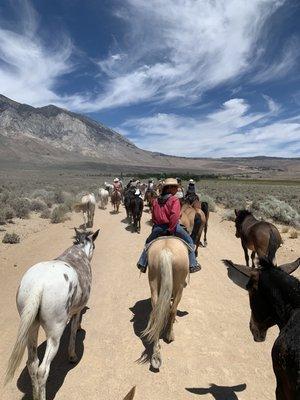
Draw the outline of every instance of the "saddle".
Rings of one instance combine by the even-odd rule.
[[[170,236],[159,236],[151,241],[151,242],[145,245],[145,250],[148,251],[148,250],[153,243],[160,240],[165,239],[170,239],[175,238],[181,241],[187,248],[189,252],[195,251],[195,247],[193,245],[193,247],[191,246],[181,238],[177,236],[173,236],[174,235]]]

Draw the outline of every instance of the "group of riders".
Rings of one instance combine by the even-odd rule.
[[[146,241],[146,245],[138,261],[137,266],[140,271],[145,273],[147,268],[147,248],[151,242],[161,236],[176,236],[185,242],[189,250],[189,262],[190,274],[199,271],[201,267],[196,258],[194,247],[194,243],[190,235],[187,231],[180,223],[181,205],[185,202],[190,204],[199,199],[196,193],[195,181],[190,178],[186,192],[185,192],[180,178],[168,178],[163,181],[159,181],[155,186],[153,179],[149,179],[145,192],[145,199],[147,193],[152,192],[156,194],[151,201],[152,220],[153,224],[152,231]],[[135,196],[142,197],[141,186],[141,182],[138,180],[131,179],[124,189],[121,179],[115,178],[113,182],[113,186],[112,190],[120,192],[122,196],[129,191]],[[157,194],[157,189],[160,192]]]

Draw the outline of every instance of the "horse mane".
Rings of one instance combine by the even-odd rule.
[[[240,210],[237,212],[236,221],[238,223],[242,223],[247,216],[253,216],[253,215],[249,210],[243,209],[244,210]]]

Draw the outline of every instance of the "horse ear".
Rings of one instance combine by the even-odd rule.
[[[100,229],[98,229],[92,236],[92,240],[93,242],[97,239]]]
[[[123,400],[132,400],[134,398],[136,386],[135,388],[135,385],[125,397]]]
[[[234,210],[236,217],[238,214],[238,210],[236,209]]]
[[[289,274],[290,274],[296,270],[299,267],[300,263],[300,258],[297,259],[297,260],[291,263],[283,264],[285,265],[280,265],[279,268]]]
[[[232,261],[228,260],[222,260],[225,265],[226,265],[227,269],[228,277],[237,285],[242,288],[246,290],[251,276],[252,269],[243,265],[234,264]]]

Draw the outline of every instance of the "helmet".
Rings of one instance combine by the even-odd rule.
[[[195,184],[195,181],[192,179],[190,179],[189,182],[191,184]]]

